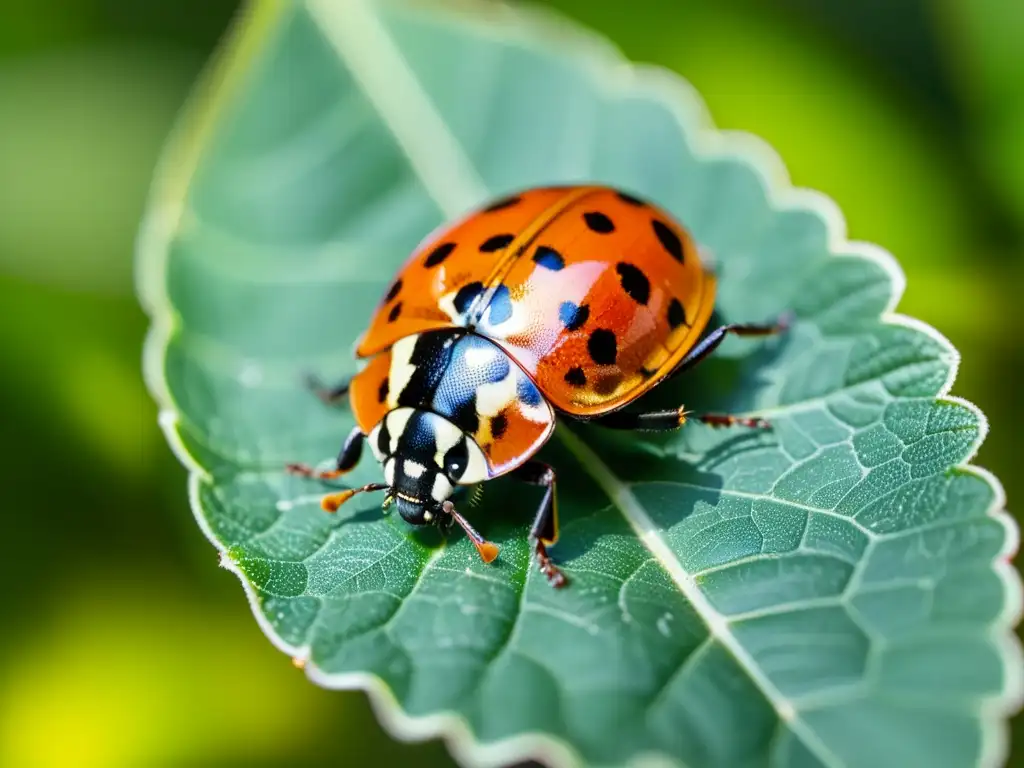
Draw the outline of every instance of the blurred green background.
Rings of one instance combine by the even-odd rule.
[[[5,0],[0,31],[0,404],[7,443],[0,466],[7,525],[0,574],[5,589],[0,650],[0,766],[215,766],[342,765],[372,758],[378,764],[447,765],[450,761],[441,745],[392,744],[378,727],[361,694],[318,691],[259,633],[234,577],[221,570],[188,511],[183,472],[166,448],[140,374],[141,345],[147,323],[132,293],[133,240],[158,150],[192,82],[236,9],[232,0]],[[978,403],[994,425],[977,461],[1001,477],[1012,502],[1024,489],[1016,452],[1024,414],[1018,376],[1024,371],[1024,333],[1015,311],[1024,278],[1024,3],[1008,0],[861,0],[628,0],[554,0],[551,4],[613,39],[631,59],[673,67],[700,89],[718,126],[757,133],[778,150],[796,183],[829,193],[845,213],[851,238],[877,242],[894,252],[909,277],[902,311],[932,323],[965,355],[954,393]]]

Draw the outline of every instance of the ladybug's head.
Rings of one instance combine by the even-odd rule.
[[[437,522],[443,513],[443,504],[452,494],[456,486],[480,482],[488,478],[487,464],[483,453],[473,438],[447,419],[432,412],[404,407],[390,411],[369,436],[368,441],[372,451],[383,467],[389,493],[404,520],[416,526]]]

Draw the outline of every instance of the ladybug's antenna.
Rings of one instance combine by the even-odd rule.
[[[351,489],[325,495],[321,500],[321,506],[325,511],[333,513],[337,511],[340,506],[357,494],[367,492],[384,490],[390,487],[385,483],[371,483],[359,488]]]
[[[485,563],[491,563],[498,555],[500,550],[498,546],[484,539],[470,524],[463,516],[456,511],[453,504],[450,500],[445,500],[442,505],[442,509],[454,519],[464,531],[477,550],[480,557]]]

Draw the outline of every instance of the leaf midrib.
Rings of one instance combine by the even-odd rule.
[[[841,762],[800,717],[799,712],[763,672],[732,631],[724,615],[717,611],[659,533],[657,527],[631,490],[630,485],[619,479],[591,448],[565,426],[560,426],[556,433],[564,444],[621,512],[647,550],[655,557],[708,628],[710,636],[726,649],[765,696],[782,721],[786,722],[825,764],[839,766]]]
[[[447,218],[452,218],[493,196],[424,90],[387,31],[365,0],[352,0],[344,6],[344,19],[339,18],[339,6],[327,0],[306,0],[310,16],[373,105],[427,191]],[[590,447],[563,425],[554,432],[621,512],[645,547],[652,553],[707,626],[711,636],[729,651],[774,709],[776,713],[827,767],[843,764],[799,715],[795,707],[761,670],[730,629],[725,617],[715,609],[662,537],[627,483],[618,478]],[[434,178],[433,169],[444,170]],[[384,82],[389,87],[375,87]]]

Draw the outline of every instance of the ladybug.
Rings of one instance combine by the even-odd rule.
[[[540,187],[498,200],[433,233],[417,247],[389,286],[355,352],[367,363],[353,378],[329,390],[312,383],[324,402],[336,402],[347,395],[357,424],[342,446],[333,469],[321,472],[302,464],[289,465],[290,472],[325,480],[339,477],[356,466],[365,442],[382,466],[385,481],[325,495],[322,508],[332,512],[358,492],[386,491],[385,508],[393,501],[403,519],[413,525],[461,526],[486,563],[496,558],[499,548],[479,535],[449,500],[456,488],[508,475],[545,489],[530,535],[535,562],[554,587],[567,582],[546,551],[558,539],[555,469],[533,457],[552,435],[558,415],[622,430],[667,430],[679,428],[689,416],[682,408],[636,413],[621,410],[653,387],[703,360],[728,335],[768,335],[784,330],[786,323],[724,325],[700,339],[713,311],[716,283],[690,235],[663,209],[609,186]],[[693,417],[709,425],[767,427],[762,419],[707,414]]]

